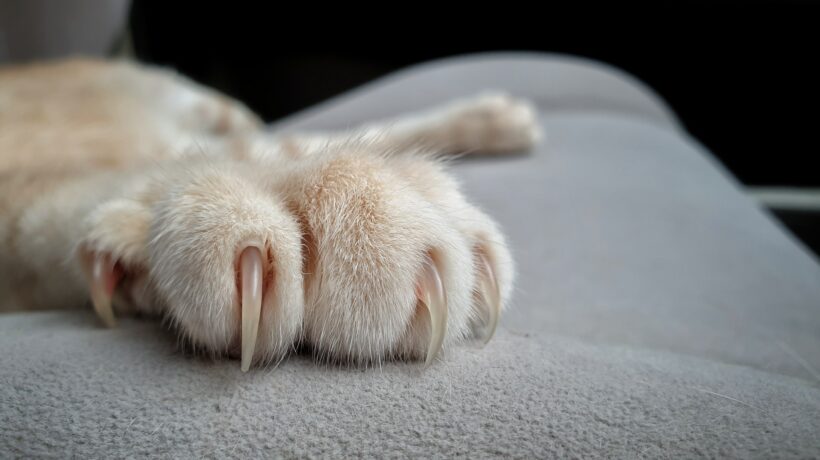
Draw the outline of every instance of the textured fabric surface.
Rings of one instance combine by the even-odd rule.
[[[516,55],[462,59],[413,69],[278,124],[279,129],[341,127],[364,120],[362,113],[390,117],[418,107],[414,93],[430,104],[470,93],[473,84],[535,98],[548,139],[530,154],[460,161],[452,167],[470,195],[505,227],[518,263],[519,280],[512,309],[504,318],[497,337],[482,349],[470,344],[451,350],[428,370],[400,362],[366,370],[322,366],[301,355],[284,361],[278,368],[240,374],[237,362],[216,362],[179,355],[172,335],[151,322],[125,320],[117,330],[101,330],[90,313],[57,312],[0,316],[0,457],[40,455],[114,457],[149,455],[173,457],[326,457],[330,456],[421,457],[567,456],[637,458],[720,456],[743,458],[819,457],[820,449],[820,264],[739,191],[733,179],[683,132],[663,104],[633,80],[577,60]],[[551,81],[547,88],[515,71],[529,66]],[[543,104],[572,93],[562,107]]]
[[[395,364],[366,371],[319,366],[307,358],[292,358],[275,370],[241,373],[236,362],[212,362],[176,355],[172,338],[154,325],[126,320],[118,331],[100,330],[91,314],[44,313],[8,316],[0,324],[0,343],[4,349],[0,424],[3,456],[117,457],[148,455],[175,457],[350,457],[525,457],[657,457],[728,456],[743,458],[810,457],[820,455],[816,437],[820,429],[820,389],[794,378],[662,352],[613,346],[595,346],[571,339],[545,336],[538,340],[504,331],[485,349],[465,346],[452,351],[445,360],[422,372],[417,365]]]

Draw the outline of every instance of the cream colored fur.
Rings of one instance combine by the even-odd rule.
[[[139,312],[164,316],[194,348],[218,355],[239,355],[240,319],[237,259],[241,249],[254,245],[264,253],[264,296],[254,362],[273,363],[301,343],[323,358],[356,362],[372,362],[390,358],[422,359],[430,343],[430,319],[419,303],[419,274],[432,262],[441,277],[447,304],[445,348],[473,335],[488,318],[480,296],[481,256],[490,261],[504,306],[508,303],[514,278],[513,263],[497,224],[467,201],[434,153],[493,152],[526,149],[538,138],[533,110],[526,104],[503,95],[484,95],[413,116],[342,133],[275,134],[264,131],[258,119],[239,103],[169,72],[125,63],[75,60],[0,70],[0,309],[9,311],[87,306],[88,288],[79,263],[85,253],[110,255],[124,275],[113,296],[116,314]]]

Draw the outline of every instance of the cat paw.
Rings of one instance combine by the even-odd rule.
[[[353,141],[323,155],[304,159],[286,168],[231,162],[165,168],[127,197],[103,203],[89,215],[86,236],[78,251],[95,309],[106,324],[113,324],[115,310],[162,314],[194,348],[213,354],[241,357],[242,369],[279,360],[299,343],[310,348],[319,359],[366,364],[392,359],[422,360],[429,364],[443,350],[471,337],[490,338],[511,292],[513,265],[502,234],[491,219],[467,202],[455,183],[438,162],[414,153],[387,155]]]
[[[451,139],[452,150],[469,153],[495,153],[517,151],[529,149],[539,141],[542,135],[537,120],[537,113],[532,103],[501,93],[486,93],[470,99],[459,101],[444,109],[441,115],[444,121],[437,121],[441,126],[443,138]]]

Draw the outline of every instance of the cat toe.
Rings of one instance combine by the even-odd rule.
[[[256,175],[250,170],[214,166],[186,172],[185,184],[172,187],[157,209],[148,248],[151,277],[158,295],[166,305],[167,317],[193,345],[215,353],[223,352],[241,358],[243,371],[253,363],[268,363],[279,359],[292,349],[301,328],[303,305],[301,234],[296,221],[264,183],[255,181]]]
[[[298,176],[291,199],[296,205],[303,230],[309,235],[307,253],[312,255],[305,276],[304,340],[319,359],[360,364],[376,363],[390,359],[418,360],[429,364],[445,350],[470,337],[491,335],[508,294],[512,275],[510,258],[502,237],[491,220],[466,203],[451,177],[444,172],[439,164],[425,157],[410,154],[400,157],[367,154],[353,150],[316,163]]]
[[[150,193],[134,193],[135,199],[112,200],[99,206],[89,217],[87,235],[77,252],[80,268],[85,277],[93,306],[106,325],[114,325],[114,312],[134,312],[163,316],[189,348],[215,356],[224,355],[241,359],[242,371],[253,365],[274,362],[291,351],[300,334],[303,308],[301,233],[296,221],[254,170],[233,165],[205,164],[178,170],[164,168],[144,189]]]

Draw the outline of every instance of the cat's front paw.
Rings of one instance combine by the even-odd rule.
[[[419,154],[386,155],[354,141],[324,155],[309,158],[289,167],[237,163],[205,164],[163,169],[129,197],[106,202],[89,215],[87,236],[78,250],[96,310],[107,323],[112,323],[114,308],[162,314],[194,348],[216,355],[241,356],[242,368],[277,360],[300,343],[312,348],[318,357],[341,362],[370,363],[395,358],[431,361],[444,349],[474,335],[490,338],[511,291],[513,267],[504,239],[494,222],[466,201],[439,163]]]

